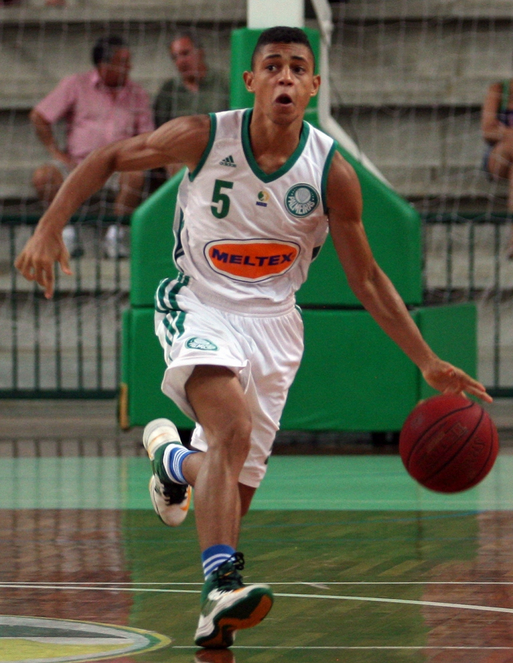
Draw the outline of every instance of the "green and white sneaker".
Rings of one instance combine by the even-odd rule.
[[[181,485],[174,482],[169,478],[162,462],[166,447],[170,444],[182,444],[176,427],[169,419],[161,418],[152,421],[145,427],[143,435],[143,443],[150,459],[153,473],[149,483],[150,496],[156,513],[166,525],[174,527],[180,525],[187,516],[191,498],[191,487],[187,485]]]
[[[266,617],[273,604],[273,594],[271,588],[265,584],[243,585],[241,574],[237,571],[244,569],[244,559],[242,553],[237,553],[209,575],[204,584],[201,597],[201,611],[198,625],[195,636],[195,642],[197,646],[214,649],[226,649],[233,644],[236,630],[249,628],[255,626]]]

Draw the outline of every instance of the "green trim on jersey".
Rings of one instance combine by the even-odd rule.
[[[310,130],[310,126],[307,122],[303,121],[301,133],[298,145],[294,152],[284,164],[275,172],[268,174],[261,170],[252,153],[249,130],[252,113],[252,109],[248,109],[244,111],[241,136],[243,149],[247,162],[255,175],[264,183],[269,183],[278,179],[290,170],[300,157],[306,144]]]
[[[174,228],[175,240],[175,246],[173,252],[173,261],[177,269],[179,269],[177,260],[184,255],[184,251],[182,242],[181,237],[184,225],[184,215],[183,210],[179,207],[179,216],[178,227],[175,232]]]
[[[181,288],[188,285],[190,278],[182,273],[179,273],[173,288],[167,288],[174,280],[168,277],[164,279],[160,282],[155,294],[154,305],[156,312],[167,314],[174,311],[180,311],[176,298]]]
[[[163,319],[163,323],[168,333],[165,338],[168,345],[172,346],[175,335],[180,336],[184,331],[184,325],[186,313],[179,306],[177,302],[176,297],[183,286],[187,285],[190,279],[182,273],[179,273],[175,283],[171,288],[169,287],[174,279],[168,278],[161,281],[157,289],[155,296],[155,310],[167,316]]]
[[[214,141],[216,133],[217,123],[217,119],[215,113],[209,113],[210,121],[210,129],[209,140],[207,145],[196,167],[193,172],[189,173],[189,180],[192,182],[198,174],[202,168],[206,161],[212,148]]]
[[[179,336],[184,332],[184,328],[185,312],[182,311],[170,313],[163,319],[163,323],[168,333],[165,337],[166,343],[171,346],[173,345],[174,338],[176,334]]]
[[[334,140],[327,157],[325,163],[323,170],[321,182],[321,194],[324,212],[327,216],[328,213],[327,198],[327,188],[329,172],[333,158],[335,152],[337,147],[337,142]]]

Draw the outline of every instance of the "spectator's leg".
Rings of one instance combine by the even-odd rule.
[[[55,165],[51,164],[44,164],[35,170],[32,177],[32,183],[37,193],[39,199],[47,205],[51,203],[64,180],[63,175]]]
[[[130,214],[140,203],[145,182],[145,175],[144,171],[120,173],[119,180],[119,189],[114,204],[114,214],[119,217]],[[118,225],[111,225],[107,230],[104,240],[104,254],[108,259],[125,258],[129,256],[129,245],[128,234],[122,226]]]
[[[143,171],[120,173],[119,190],[115,203],[114,211],[117,216],[122,216],[130,213],[139,205],[145,180],[145,175]]]

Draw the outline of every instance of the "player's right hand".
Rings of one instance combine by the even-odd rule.
[[[55,279],[54,274],[54,263],[59,263],[61,270],[68,275],[73,275],[69,263],[69,254],[64,243],[61,230],[44,234],[36,229],[15,262],[15,266],[24,278],[30,281],[36,281],[44,290],[45,297],[49,299],[53,296]]]

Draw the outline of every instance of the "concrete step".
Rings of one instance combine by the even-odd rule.
[[[401,19],[419,20],[431,18],[448,19],[454,18],[465,19],[501,19],[510,20],[513,14],[513,0],[366,0],[360,2],[346,2],[337,3],[333,8],[333,15],[336,20],[346,20],[360,22],[379,20],[391,21]]]
[[[462,22],[430,20],[428,12],[423,21],[362,22],[360,26],[345,22],[336,23],[330,55],[332,95],[335,105],[343,107],[422,106],[457,106],[479,109],[491,82],[511,75],[510,58],[503,55],[510,52],[511,21],[492,23],[488,21]],[[101,12],[79,20],[65,12],[78,11],[77,7],[45,9],[51,13],[59,11],[60,21],[46,22],[37,17],[29,18],[28,8],[0,8],[2,61],[0,76],[0,108],[29,108],[53,88],[62,77],[89,68],[91,45],[105,30]],[[118,20],[125,21],[121,30],[130,43],[133,53],[133,77],[153,95],[164,80],[175,73],[167,53],[167,40],[180,20],[197,22],[211,66],[228,73],[230,30],[239,25],[236,15],[223,18],[228,3],[223,0],[207,3],[196,0],[188,10],[200,13],[193,19],[180,19],[181,11],[191,3],[177,3],[177,10],[170,18],[169,8],[159,4],[167,14],[167,21],[153,14],[149,4],[145,16],[136,17],[124,12],[143,6],[129,3],[126,8],[105,3],[104,11],[115,12]],[[215,28],[208,24],[209,19],[215,22]]]
[[[43,23],[48,25],[67,23],[103,23],[107,21],[169,21],[198,23],[211,22],[226,22],[230,24],[246,21],[246,0],[175,0],[171,3],[166,0],[66,0],[66,5],[59,7],[49,7],[44,0],[19,0],[19,2],[9,7],[0,7],[0,20],[3,25],[10,25],[18,23]]]

